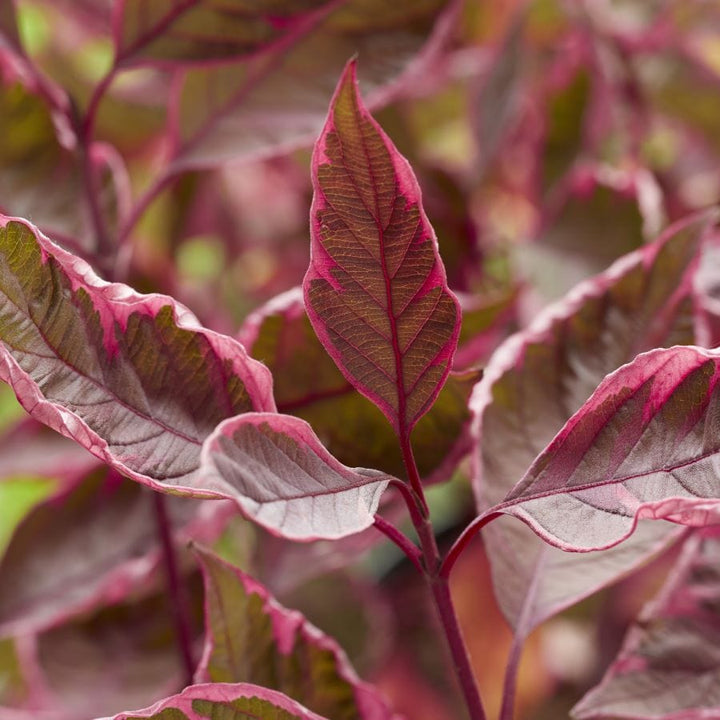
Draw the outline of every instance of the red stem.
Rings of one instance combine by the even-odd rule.
[[[163,551],[167,582],[168,594],[175,627],[176,639],[183,667],[185,684],[189,685],[193,684],[195,666],[192,650],[192,635],[189,611],[178,567],[176,549],[171,535],[170,524],[167,513],[164,494],[157,492],[153,492],[157,528]]]
[[[126,242],[133,230],[148,208],[156,198],[175,178],[175,174],[170,172],[163,172],[139,198],[121,229],[118,238],[118,246],[122,246]]]
[[[388,537],[393,543],[397,545],[421,573],[424,573],[424,568],[422,564],[422,556],[420,551],[414,543],[396,527],[379,515],[375,515],[374,524],[377,529]]]
[[[439,574],[447,579],[458,558],[468,544],[481,529],[492,520],[503,514],[499,512],[492,512],[475,518],[463,531],[453,545],[442,563]]]
[[[98,84],[95,88],[82,122],[78,122],[77,130],[82,154],[82,167],[85,192],[95,233],[96,247],[96,263],[106,275],[112,271],[117,248],[109,234],[100,204],[101,190],[98,183],[96,169],[93,165],[91,152],[97,113],[100,103],[107,89],[113,81],[116,71],[114,66]]]
[[[425,574],[429,583],[433,599],[453,660],[455,670],[471,720],[487,720],[478,690],[469,656],[456,615],[450,591],[448,578],[440,573],[442,565],[429,516],[422,486],[411,446],[407,438],[401,438],[401,447],[410,485],[414,491],[416,506],[414,510],[409,506],[411,517],[420,540],[425,568]],[[404,498],[408,501],[409,495],[405,493]]]

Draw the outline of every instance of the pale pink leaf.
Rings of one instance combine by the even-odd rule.
[[[126,285],[102,282],[86,263],[59,248],[27,222],[0,217],[0,377],[12,386],[22,405],[37,419],[74,440],[123,474],[160,490],[210,497],[224,496],[203,486],[198,470],[202,443],[222,419],[253,410],[274,410],[269,371],[251,358],[234,339],[201,328],[188,310],[170,298],[158,295],[140,295]]]
[[[603,377],[644,350],[665,344],[693,342],[693,279],[700,247],[709,218],[704,216],[682,224],[651,245],[622,258],[607,271],[587,281],[537,317],[530,327],[508,340],[494,355],[470,402],[476,418],[472,431],[478,446],[474,459],[474,483],[480,511],[502,502],[541,451],[594,390]],[[631,540],[598,556],[568,555],[542,542],[526,525],[500,516],[483,531],[491,563],[495,592],[505,615],[522,635],[547,617],[619,577],[663,547],[673,536],[672,529],[658,523],[641,523]]]
[[[677,346],[645,352],[607,377],[534,462],[521,481],[494,510],[512,514],[528,523],[544,540],[564,550],[583,551],[610,548],[630,536],[641,518],[664,519],[684,525],[702,526],[720,523],[720,386],[720,351],[690,346]]]
[[[375,470],[351,469],[343,465],[328,452],[307,423],[296,417],[274,413],[247,413],[221,423],[205,443],[202,455],[203,484],[221,494],[234,497],[246,515],[277,534],[300,540],[339,538],[365,529],[373,523],[380,497],[392,478]]]

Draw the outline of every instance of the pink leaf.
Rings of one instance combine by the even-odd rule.
[[[272,720],[326,720],[320,716],[308,710],[298,703],[279,692],[245,683],[235,684],[216,683],[194,685],[187,688],[180,694],[165,699],[146,709],[133,712],[124,712],[109,718],[103,718],[99,720],[129,720],[133,718],[145,718],[149,720],[206,720],[211,717],[226,720],[244,720],[248,718],[272,718]]]
[[[477,441],[474,472],[475,489],[481,511],[502,501],[536,458],[606,375],[642,351],[664,344],[693,342],[693,283],[698,253],[709,218],[704,216],[687,221],[653,244],[622,258],[605,272],[579,285],[573,292],[541,314],[530,327],[507,341],[494,355],[470,402],[477,418],[472,432]],[[542,542],[528,527],[509,518],[500,517],[483,530],[493,573],[495,591],[504,613],[521,635],[547,617],[624,574],[658,550],[673,537],[672,529],[656,523],[641,524],[631,541],[603,553],[602,558],[566,554]]]
[[[206,589],[206,646],[196,676],[196,682],[244,682],[256,684],[285,693],[310,709],[335,720],[389,720],[394,716],[376,690],[359,680],[344,653],[338,645],[295,611],[288,610],[277,603],[264,587],[238,569],[222,561],[210,552],[197,549]]]
[[[315,7],[329,5],[328,0],[310,0],[303,2],[271,3],[257,3],[255,7],[245,2],[231,2],[220,5],[212,0],[175,0],[169,3],[148,3],[144,0],[123,0],[115,5],[113,32],[116,46],[116,66],[124,68],[149,64],[172,65],[243,58],[268,49],[294,29],[296,24]]]
[[[666,519],[683,525],[702,526],[720,522],[720,478],[715,468],[720,457],[720,351],[688,346],[646,352],[607,377],[532,465],[522,480],[495,509],[522,518],[546,541],[565,550],[582,551],[610,548],[629,536],[640,518]]]
[[[95,459],[94,473],[80,473],[69,486],[34,509],[18,527],[0,564],[0,570],[6,589],[0,596],[0,636],[36,632],[65,620],[69,617],[125,595],[130,588],[141,586],[158,572],[161,556],[152,503],[139,484],[125,480],[112,471],[104,472]],[[199,501],[170,497],[167,501],[168,516],[176,535],[187,543],[187,533],[200,509]],[[214,517],[218,535],[223,527],[220,517]],[[220,503],[210,503],[212,510],[223,511]],[[114,542],[97,542],[101,537],[112,537]]]
[[[246,515],[276,533],[292,539],[339,538],[362,530],[372,525],[381,495],[391,478],[377,471],[347,468],[329,454],[307,423],[295,417],[273,413],[247,413],[223,422],[204,444],[202,459],[202,475],[206,485],[225,495],[234,497]]]
[[[720,626],[716,608],[720,600],[720,544],[716,538],[705,538],[696,533],[686,542],[683,552],[665,585],[656,598],[644,608],[635,625],[630,629],[619,656],[607,671],[601,683],[590,691],[573,709],[572,716],[584,720],[607,718],[634,720],[707,720],[720,716]]]
[[[139,295],[123,284],[110,284],[99,279],[87,264],[56,246],[28,223],[2,218],[0,238],[0,377],[12,385],[21,403],[36,419],[73,439],[124,474],[157,489],[210,497],[223,495],[204,486],[198,472],[201,444],[221,420],[245,411],[274,409],[269,371],[246,355],[244,348],[231,338],[200,328],[188,310],[170,298],[158,295]]]
[[[239,157],[259,157],[307,144],[320,132],[332,89],[348,58],[357,55],[363,60],[362,79],[373,90],[372,99],[374,105],[384,104],[398,91],[400,77],[419,76],[428,66],[448,36],[458,3],[454,0],[395,0],[391,3],[362,0],[331,0],[323,3],[315,12],[307,13],[267,51],[245,61],[193,68],[183,74],[182,82],[177,84],[171,112],[174,145],[170,172],[175,173],[190,168],[207,167]],[[287,7],[295,7],[298,3],[288,2]]]
[[[448,287],[433,231],[421,207],[419,188],[409,165],[361,103],[356,84],[354,61],[347,66],[333,97],[327,123],[315,147],[313,158],[314,197],[311,212],[311,262],[303,284],[308,315],[323,345],[351,384],[383,410],[399,437],[407,439],[416,422],[430,409],[448,375],[460,330],[460,309]]]

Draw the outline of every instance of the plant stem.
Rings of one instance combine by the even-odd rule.
[[[127,240],[137,224],[148,208],[157,197],[175,178],[175,174],[168,172],[163,172],[140,197],[135,204],[129,216],[123,225],[119,233],[118,242],[118,246],[122,246]]]
[[[410,486],[413,488],[417,504],[415,511],[410,510],[410,514],[420,541],[425,568],[425,574],[428,581],[433,599],[453,660],[455,670],[471,720],[485,720],[486,717],[468,653],[457,618],[451,596],[448,577],[440,573],[442,566],[419,474],[409,438],[401,438],[401,448]]]
[[[424,568],[422,564],[421,552],[413,542],[397,528],[379,515],[375,515],[374,524],[377,529],[388,537],[393,543],[397,545],[419,571],[424,574]]]
[[[113,81],[116,71],[114,66],[98,84],[95,88],[82,122],[78,123],[77,129],[82,155],[82,170],[85,187],[85,193],[91,216],[96,242],[96,262],[102,269],[104,273],[111,272],[117,250],[116,246],[109,234],[100,203],[101,191],[97,177],[97,168],[93,165],[92,148],[97,112],[101,101],[107,89]]]
[[[192,685],[195,668],[192,650],[192,636],[189,609],[179,572],[176,549],[171,533],[164,494],[158,492],[153,492],[156,521],[158,532],[162,546],[167,582],[168,595],[173,617],[178,648],[183,668],[185,685]]]
[[[491,521],[503,514],[499,512],[493,512],[487,514],[481,515],[473,520],[463,531],[453,545],[442,563],[440,570],[440,575],[447,578],[458,558],[468,544],[483,527]]]

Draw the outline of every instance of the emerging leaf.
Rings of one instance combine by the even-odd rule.
[[[523,518],[544,540],[565,550],[584,551],[611,547],[629,536],[640,518],[649,517],[698,527],[720,522],[720,476],[716,470],[720,455],[720,351],[678,346],[644,353],[606,378],[533,464],[521,482],[508,494],[506,500],[494,509]]]
[[[296,612],[288,610],[279,605],[259,583],[207,551],[197,550],[204,576],[206,593],[206,644],[202,660],[196,674],[196,682],[247,682],[280,691],[312,710],[335,720],[389,720],[393,715],[379,695],[372,687],[360,681],[351,667],[344,653],[335,642],[309,623]]]
[[[412,170],[362,104],[356,86],[354,61],[347,66],[333,97],[327,123],[315,147],[313,158],[314,197],[311,212],[311,262],[303,284],[308,315],[323,345],[348,380],[383,411],[399,437],[407,439],[414,425],[430,408],[447,377],[460,330],[459,304],[448,289],[434,234],[420,204],[420,192]]]
[[[133,712],[124,712],[109,718],[102,718],[98,720],[130,720],[134,718],[144,718],[149,720],[247,720],[251,718],[274,720],[328,720],[308,710],[298,703],[276,691],[248,684],[202,684],[190,686],[181,693],[163,700],[146,709]]]
[[[126,475],[159,489],[209,496],[218,496],[202,486],[198,472],[201,444],[221,420],[246,411],[274,409],[269,371],[248,357],[243,347],[230,338],[199,327],[189,311],[171,299],[160,295],[139,295],[125,285],[102,282],[83,261],[58,248],[29,223],[0,219],[0,377],[12,385],[21,403],[36,419],[71,438]]]
[[[502,502],[533,461],[607,374],[643,351],[661,345],[693,342],[693,280],[707,216],[688,221],[656,242],[621,259],[607,271],[587,281],[537,317],[530,327],[507,341],[494,355],[470,402],[477,418],[473,433],[478,440],[474,471],[475,489],[481,511]],[[569,555],[544,544],[527,526],[501,516],[483,531],[491,563],[496,595],[505,614],[518,631],[526,632],[547,617],[624,574],[664,545],[672,536],[671,529],[657,523],[641,524],[631,540],[599,556]]]
[[[232,495],[246,514],[254,520],[274,532],[293,539],[337,538],[360,531],[372,525],[380,498],[391,478],[377,471],[347,468],[330,455],[307,423],[295,417],[273,413],[248,413],[222,422],[206,441],[202,456],[203,483],[226,495]]]
[[[606,718],[634,720],[696,720],[718,717],[720,713],[720,544],[716,537],[704,539],[697,532],[687,541],[682,554],[665,585],[656,598],[646,606],[627,636],[621,653],[608,670],[601,683],[593,689],[573,708],[572,716],[582,720]]]

